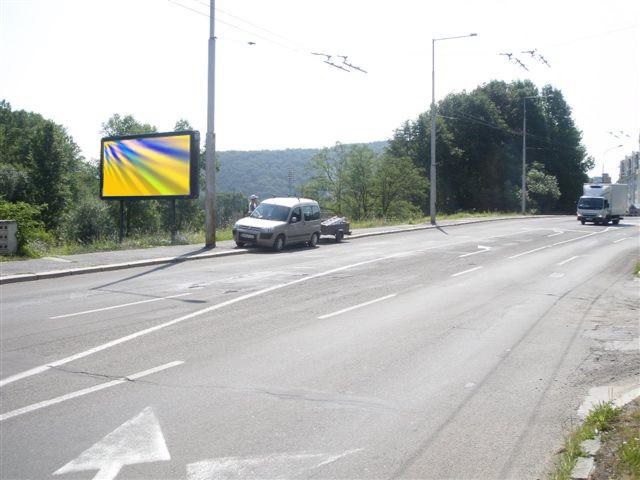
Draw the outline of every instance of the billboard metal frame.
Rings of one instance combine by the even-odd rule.
[[[192,130],[184,130],[186,131],[166,132],[104,137],[101,140],[100,163],[99,173],[100,177],[100,199],[105,200],[160,200],[183,199],[191,199],[198,198],[199,194],[199,168],[200,146],[200,135],[198,131]],[[189,191],[191,192],[187,195],[175,195],[109,196],[103,196],[104,182],[103,172],[104,170],[104,143],[108,141],[134,140],[147,138],[177,136],[183,136],[188,134],[190,138]]]

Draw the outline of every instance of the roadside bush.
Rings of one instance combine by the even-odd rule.
[[[86,244],[102,239],[115,236],[117,230],[110,213],[109,208],[104,202],[94,199],[89,199],[80,203],[72,208],[65,223],[65,230],[63,235],[68,241]]]
[[[46,232],[44,224],[41,218],[41,213],[44,207],[39,205],[33,205],[22,202],[16,202],[14,203],[0,200],[0,218],[4,220],[16,220],[18,228],[17,236],[18,248],[18,254],[33,257],[39,256],[46,251],[48,247],[54,243],[54,238],[50,233]]]

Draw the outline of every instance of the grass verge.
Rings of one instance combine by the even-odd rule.
[[[67,242],[53,246],[44,244],[35,246],[32,250],[34,258],[46,256],[61,256],[106,251],[138,249],[172,245],[169,235],[154,234],[130,236],[120,243],[114,238],[99,240],[87,244],[72,242]],[[351,221],[351,228],[355,229],[402,225],[416,225],[429,223],[431,217],[408,217],[404,218],[379,218]],[[446,214],[438,215],[438,221],[454,220],[465,218],[500,217],[518,216],[518,212],[460,212],[453,214]],[[179,234],[177,244],[202,244],[205,240],[204,231],[195,231],[193,232],[183,232]],[[224,241],[233,239],[231,227],[216,230],[216,241]],[[0,256],[0,263],[8,261],[25,260],[30,257],[16,256]]]
[[[614,478],[626,480],[640,480],[640,399],[636,399],[624,407],[618,417],[613,421],[610,429],[601,436],[602,446],[595,457],[596,468],[592,476],[593,480],[608,480]]]
[[[37,250],[40,257],[47,256],[59,256],[108,251],[139,249],[166,246],[172,245],[170,235],[150,235],[136,235],[126,238],[121,244],[115,239],[103,239],[86,244],[73,242],[67,242],[56,245],[43,247]],[[205,235],[203,231],[198,231],[194,232],[182,232],[178,235],[176,244],[203,244],[205,240]],[[233,238],[231,228],[225,228],[216,230],[216,241],[230,240]],[[31,257],[19,256],[0,256],[0,262],[23,260],[29,259]]]
[[[584,452],[581,450],[580,445],[584,440],[593,439],[596,435],[609,430],[614,422],[620,414],[620,409],[613,406],[610,402],[597,404],[589,413],[586,417],[582,425],[568,436],[563,447],[560,452],[560,456],[557,461],[556,466],[550,477],[551,480],[569,480],[571,477],[571,473],[579,457],[583,456]]]
[[[352,229],[404,225],[413,225],[426,224],[430,222],[430,217],[421,217],[395,218],[377,218],[351,221],[350,225]],[[516,212],[487,212],[460,212],[453,214],[446,214],[438,215],[438,221],[454,220],[470,218],[497,217],[507,217],[521,215]]]

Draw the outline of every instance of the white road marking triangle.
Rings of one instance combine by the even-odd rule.
[[[54,472],[54,475],[91,470],[99,470],[93,480],[111,480],[117,476],[122,466],[136,464],[170,460],[170,456],[158,421],[151,408],[147,406],[141,413],[126,422],[70,462]]]

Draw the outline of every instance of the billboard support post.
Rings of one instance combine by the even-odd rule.
[[[124,229],[125,217],[125,213],[124,200],[120,200],[120,207],[119,228],[119,243],[122,243],[124,239],[125,233]]]
[[[175,244],[176,242],[176,200],[175,198],[171,200],[170,216],[171,232],[171,244]]]

